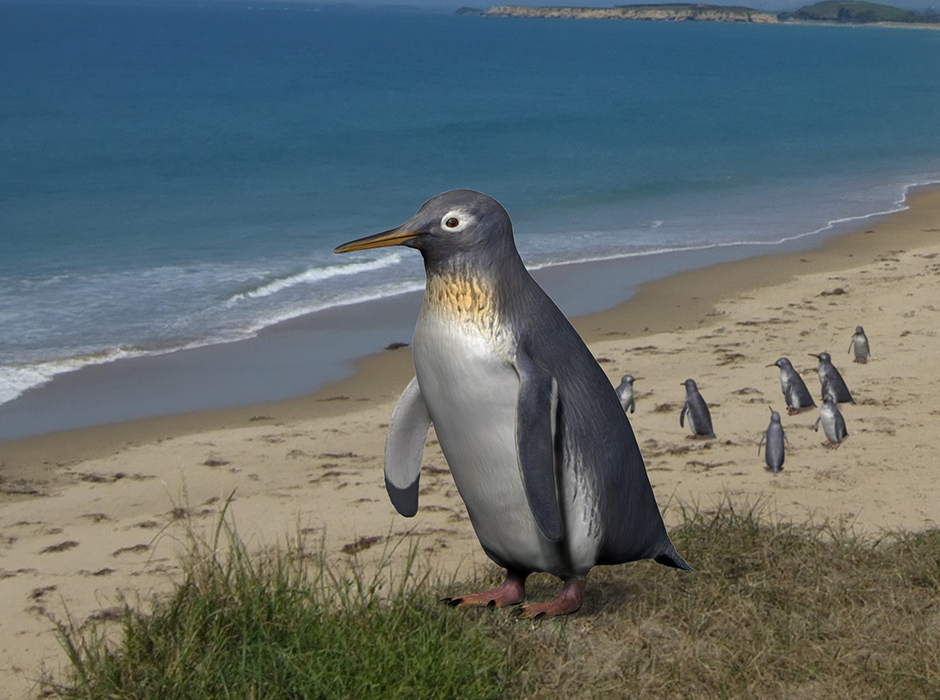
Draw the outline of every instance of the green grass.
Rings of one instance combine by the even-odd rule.
[[[63,627],[60,633],[73,665],[71,678],[45,684],[46,693],[61,698],[528,698],[738,698],[923,699],[940,697],[940,530],[892,534],[876,540],[859,537],[844,528],[818,528],[769,521],[753,508],[740,511],[726,505],[715,512],[690,511],[672,536],[677,548],[697,570],[690,575],[647,562],[596,569],[589,578],[584,608],[575,616],[542,622],[516,622],[504,611],[448,609],[436,602],[440,597],[482,588],[495,580],[447,584],[407,572],[394,581],[385,567],[368,576],[353,568],[340,575],[297,545],[278,553],[249,556],[234,538],[222,556],[211,547],[196,547],[179,590],[147,616],[127,610],[119,636],[108,645],[99,634]],[[531,578],[530,598],[544,599],[557,593],[558,582],[544,575]]]
[[[219,556],[216,547],[194,543],[183,581],[169,600],[156,603],[152,612],[144,616],[126,607],[117,644],[108,644],[100,630],[81,633],[74,624],[60,626],[60,635],[71,662],[71,677],[63,683],[46,682],[45,693],[60,698],[184,700],[224,698],[401,698],[493,698],[508,683],[505,675],[513,657],[504,653],[507,646],[488,636],[486,629],[446,610],[425,593],[413,594],[425,585],[407,570],[396,583],[386,565],[370,576],[350,565],[341,576],[326,567],[324,558],[295,543],[281,551],[249,557],[242,544],[233,536]],[[402,556],[413,562],[414,552]]]

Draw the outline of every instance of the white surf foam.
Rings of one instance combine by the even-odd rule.
[[[402,260],[401,254],[396,252],[384,256],[373,261],[349,263],[324,267],[310,268],[300,273],[280,278],[264,284],[246,292],[236,294],[229,298],[228,304],[232,305],[248,299],[264,298],[301,284],[312,284],[333,278],[353,275],[380,270],[399,264]]]

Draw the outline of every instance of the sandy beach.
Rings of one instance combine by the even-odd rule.
[[[908,210],[869,222],[815,250],[766,256],[685,272],[644,285],[628,303],[574,321],[615,386],[624,373],[636,375],[636,412],[630,416],[659,504],[673,524],[682,506],[710,508],[723,499],[762,504],[769,517],[819,523],[844,522],[866,533],[937,526],[940,516],[940,483],[935,476],[940,359],[935,353],[940,304],[940,189],[913,192]],[[424,562],[467,579],[487,564],[432,434],[425,457],[419,514],[409,521],[397,515],[384,493],[382,454],[388,418],[396,398],[414,373],[406,347],[364,359],[353,376],[302,399],[136,421],[0,443],[0,700],[29,698],[41,666],[54,671],[64,663],[49,617],[82,623],[112,617],[124,597],[134,603],[171,590],[185,543],[185,526],[210,527],[231,495],[229,514],[248,547],[265,547],[299,533],[323,542],[330,557],[378,551],[386,541],[415,538]],[[812,431],[817,409],[787,417],[774,360],[789,356],[819,403],[815,353],[829,351],[858,403],[841,407],[850,434],[838,451],[822,447],[823,434]],[[686,378],[694,378],[710,406],[717,440],[689,440],[679,422]],[[782,474],[767,474],[757,446],[769,420],[769,407],[781,412],[790,446]],[[869,364],[855,364],[847,350],[856,325],[863,325],[873,345]]]

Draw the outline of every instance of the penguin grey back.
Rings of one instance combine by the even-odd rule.
[[[790,414],[793,415],[803,408],[814,407],[817,406],[803,380],[787,357],[782,357],[767,367],[776,366],[780,371],[780,378],[781,388]]]
[[[685,402],[680,415],[680,427],[684,427],[684,419],[687,414],[689,421],[689,427],[693,437],[704,436],[716,437],[712,425],[710,412],[693,379],[687,379],[684,383],[686,391]]]
[[[558,387],[557,429],[556,444],[562,448],[555,464],[561,463],[563,468],[577,468],[596,495],[597,503],[593,505],[597,526],[604,539],[596,564],[614,564],[650,558],[661,564],[686,570],[692,570],[675,550],[666,533],[634,433],[624,410],[604,371],[567,319],[526,271],[526,284],[514,279],[515,290],[504,295],[503,313],[513,320],[513,327],[519,343],[536,363],[554,376]]]
[[[834,366],[828,353],[823,352],[818,354],[810,353],[810,356],[817,357],[818,361],[818,374],[821,385],[822,398],[831,397],[835,403],[856,403],[839,371]]]
[[[770,422],[759,445],[758,454],[760,454],[761,447],[766,439],[765,461],[767,468],[775,474],[782,470],[785,459],[785,442],[788,442],[783,429],[781,421],[780,414],[771,409],[771,417]]]

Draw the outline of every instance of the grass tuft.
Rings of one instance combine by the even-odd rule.
[[[390,572],[388,555],[368,574],[354,563],[343,566],[342,575],[327,566],[324,556],[306,550],[301,542],[289,543],[285,550],[250,556],[231,529],[222,527],[227,543],[222,547],[195,542],[185,567],[185,578],[170,598],[156,604],[149,615],[124,607],[118,643],[108,643],[101,627],[82,631],[73,622],[59,625],[59,634],[72,666],[64,684],[45,680],[45,695],[71,699],[183,700],[225,698],[285,699],[290,698],[496,698],[498,689],[507,687],[506,671],[509,661],[497,641],[486,635],[484,628],[448,611],[427,595],[413,592],[427,583],[410,572],[416,549],[407,554],[408,566],[397,579]]]
[[[843,524],[820,527],[772,521],[759,507],[738,508],[728,503],[713,511],[688,509],[670,537],[696,571],[690,575],[649,562],[594,569],[580,614],[543,622],[515,621],[504,611],[452,610],[436,603],[442,596],[481,589],[500,578],[494,570],[484,582],[443,584],[414,574],[409,565],[397,579],[381,563],[371,575],[351,566],[338,575],[320,554],[311,554],[298,544],[264,555],[249,555],[228,529],[227,547],[195,546],[178,591],[146,616],[126,607],[118,640],[108,644],[100,633],[63,625],[59,631],[72,663],[72,675],[63,683],[46,682],[46,693],[61,698],[203,698],[573,698],[740,698],[923,699],[940,697],[940,529],[863,538]],[[544,600],[559,592],[557,579],[537,574],[530,579],[529,599]]]

